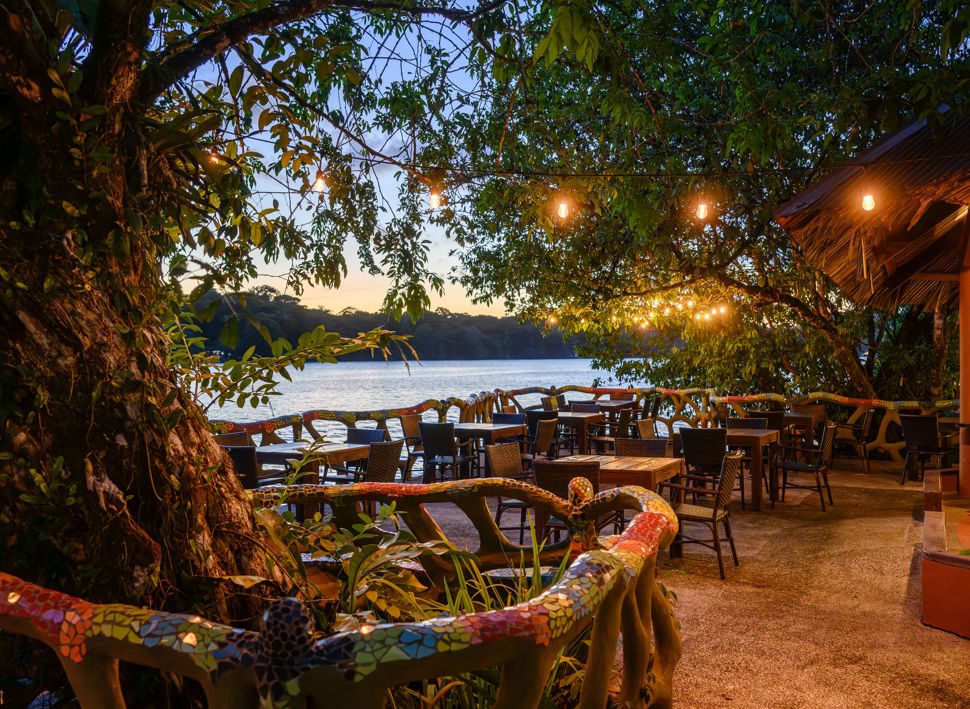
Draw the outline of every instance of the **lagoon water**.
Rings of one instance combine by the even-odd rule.
[[[589,359],[527,359],[511,360],[424,361],[406,366],[402,361],[346,362],[335,364],[311,363],[302,371],[292,371],[293,382],[281,381],[281,396],[274,397],[270,405],[257,408],[240,408],[231,402],[221,409],[210,409],[209,418],[239,421],[251,421],[315,409],[348,410],[386,409],[413,405],[432,398],[463,397],[497,388],[511,389],[532,386],[592,385],[597,378],[603,385],[615,385],[608,372],[593,370]],[[522,399],[523,403],[539,403],[539,394]]]

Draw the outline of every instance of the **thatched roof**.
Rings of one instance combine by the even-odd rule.
[[[776,211],[776,219],[790,233],[811,264],[829,274],[848,297],[859,304],[889,309],[901,304],[920,305],[930,309],[954,303],[958,295],[957,277],[970,235],[970,221],[967,217],[970,200],[970,115],[959,117],[954,110],[945,110],[943,128],[935,130],[923,120],[889,136]],[[875,197],[876,208],[869,212],[862,209],[862,197],[868,193]]]

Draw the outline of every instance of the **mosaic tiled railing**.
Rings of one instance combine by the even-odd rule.
[[[571,392],[577,392],[591,395],[593,399],[608,398],[614,395],[628,396],[642,405],[645,411],[672,432],[675,423],[680,423],[694,427],[701,426],[712,420],[715,415],[710,402],[714,392],[710,389],[697,388],[680,390],[659,387],[631,388],[588,387],[572,385],[557,387],[532,387],[509,390],[495,390],[502,405],[514,405],[520,411],[525,408],[517,399],[523,395],[538,394],[545,396],[554,396]]]
[[[251,422],[235,422],[224,420],[210,420],[210,427],[215,433],[248,432],[254,435],[271,433],[289,427],[293,440],[299,439],[304,428],[314,440],[322,435],[312,426],[315,421],[330,421],[340,423],[349,428],[355,427],[359,421],[375,421],[378,428],[387,428],[388,421],[412,414],[419,414],[431,411],[436,413],[439,421],[444,421],[452,409],[456,409],[460,422],[489,420],[497,399],[495,393],[483,392],[465,399],[454,397],[442,400],[430,399],[412,406],[390,409],[351,411],[327,410],[313,410],[298,414]]]
[[[622,623],[623,667],[616,701],[625,706],[671,706],[671,679],[682,649],[679,633],[669,602],[655,578],[656,553],[671,542],[677,530],[676,516],[661,498],[638,487],[617,488],[594,496],[588,481],[576,479],[568,503],[522,483],[491,480],[461,481],[428,486],[379,484],[333,487],[308,486],[296,488],[289,499],[332,503],[339,516],[349,514],[355,501],[367,500],[393,501],[416,516],[408,522],[419,539],[441,537],[441,531],[422,505],[447,500],[459,504],[482,534],[483,565],[497,562],[496,554],[517,549],[486,521],[485,495],[501,494],[543,505],[564,521],[571,532],[571,546],[578,553],[560,580],[531,601],[500,610],[417,622],[376,625],[324,637],[314,636],[308,610],[298,599],[280,599],[267,610],[261,632],[238,629],[187,616],[117,605],[95,605],[0,573],[0,629],[29,636],[49,645],[57,654],[83,707],[112,708],[125,706],[118,678],[118,660],[146,666],[198,680],[213,707],[297,706],[383,707],[387,688],[424,678],[453,675],[495,667],[502,669],[496,708],[537,707],[558,653],[592,623],[589,656],[577,707],[600,709],[606,705]],[[622,535],[598,539],[591,520],[621,508],[637,511]]]
[[[825,392],[812,392],[806,396],[789,398],[777,393],[731,396],[712,396],[712,403],[717,407],[729,407],[734,414],[741,414],[747,406],[754,404],[773,403],[786,406],[797,404],[824,403],[853,409],[845,422],[849,424],[859,423],[867,410],[874,409],[881,411],[878,426],[870,434],[870,439],[866,444],[870,453],[877,450],[888,454],[892,460],[902,463],[905,453],[905,444],[901,437],[900,412],[934,413],[945,410],[955,410],[959,408],[959,400],[913,401],[893,401],[853,398]]]

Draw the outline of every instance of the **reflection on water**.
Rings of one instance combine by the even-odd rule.
[[[282,395],[274,398],[271,405],[254,408],[239,408],[231,402],[221,409],[211,408],[209,417],[239,421],[250,421],[315,409],[346,410],[388,409],[412,405],[425,400],[469,395],[498,388],[511,389],[532,386],[592,385],[597,378],[604,385],[615,385],[608,373],[592,370],[589,359],[566,359],[540,360],[433,361],[410,364],[410,372],[403,362],[349,362],[334,364],[311,363],[302,372],[292,371],[293,382],[282,381],[280,387]],[[315,427],[343,433],[343,425],[321,423]],[[522,403],[539,403],[539,394],[521,398]]]

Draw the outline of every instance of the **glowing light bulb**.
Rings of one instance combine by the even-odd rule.
[[[719,308],[719,312],[724,315],[727,311],[727,307],[725,305],[721,305]]]
[[[710,314],[708,313],[704,313],[703,315],[703,319],[705,320],[709,320],[710,318]]]
[[[872,194],[865,194],[862,200],[862,208],[866,211],[870,211],[874,210],[875,206],[875,202],[874,198]]]
[[[311,187],[313,191],[319,194],[324,191],[326,186],[326,182],[324,172],[322,169],[318,169],[314,180]]]
[[[560,219],[564,219],[568,218],[570,212],[568,203],[565,199],[561,199],[558,204],[557,213]]]
[[[663,313],[665,316],[669,316],[671,312],[670,308],[668,307],[664,309]]]
[[[436,189],[432,189],[429,194],[429,204],[432,209],[438,208],[441,204],[441,196],[440,192]]]
[[[704,201],[698,204],[696,211],[696,215],[699,220],[704,220],[708,217],[709,211],[708,205]]]
[[[555,315],[549,315],[547,318],[547,322],[551,325],[555,325],[557,323],[557,319]]]
[[[696,320],[700,320],[701,319],[701,315],[700,313],[696,313],[694,316],[695,321]]]
[[[710,315],[716,315],[718,311],[717,308],[712,308]]]
[[[694,303],[695,302],[691,299],[689,299],[686,304],[687,307],[689,308],[693,307]]]
[[[208,158],[211,163],[215,164],[219,162],[221,158],[220,154],[218,152],[214,146],[210,150]]]

